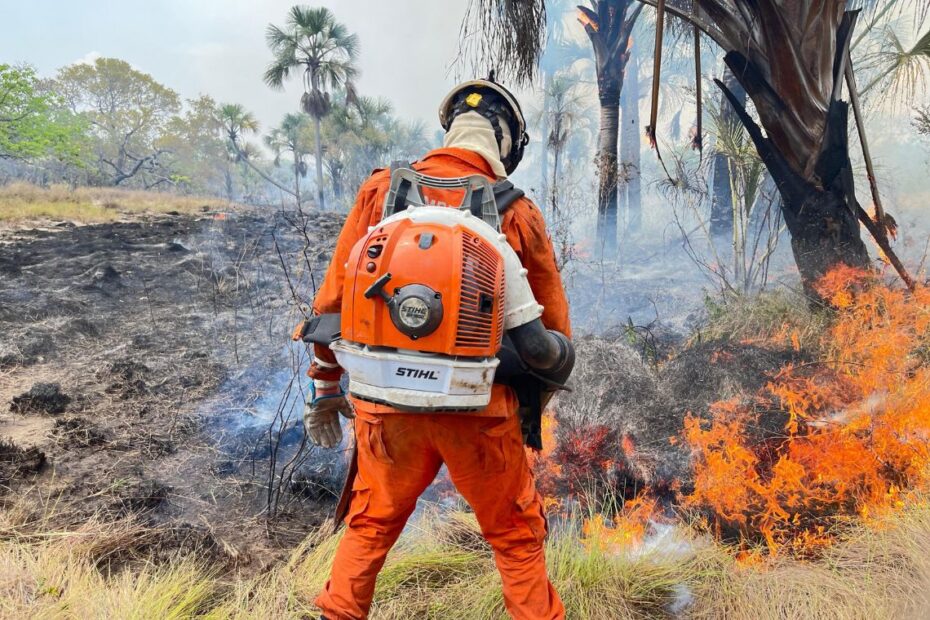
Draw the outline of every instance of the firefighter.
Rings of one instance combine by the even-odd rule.
[[[339,416],[354,417],[357,473],[349,483],[344,522],[348,527],[336,554],[330,578],[315,602],[328,620],[362,619],[368,615],[378,573],[421,495],[445,463],[452,482],[470,505],[494,554],[502,580],[505,605],[512,618],[540,620],[564,618],[564,607],[547,576],[543,550],[548,525],[523,446],[526,430],[521,428],[516,391],[505,384],[494,384],[489,406],[475,413],[404,413],[387,406],[353,398],[351,406],[340,387],[341,370],[332,351],[318,343],[309,374],[314,383],[304,413],[305,430],[314,444],[334,448],[343,440]],[[449,178],[481,174],[496,182],[495,193],[503,210],[501,229],[528,272],[529,284],[543,309],[543,326],[570,337],[568,305],[542,214],[530,200],[505,180],[519,164],[528,138],[523,114],[514,96],[492,78],[467,82],[455,87],[440,105],[440,122],[446,133],[443,147],[430,152],[410,167],[424,175]],[[314,314],[339,313],[349,251],[379,220],[390,181],[390,170],[378,170],[363,184],[339,237],[326,277],[313,302]]]

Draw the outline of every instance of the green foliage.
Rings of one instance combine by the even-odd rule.
[[[324,7],[292,6],[284,29],[270,23],[265,38],[274,58],[264,74],[264,80],[271,88],[280,89],[293,71],[300,71],[303,84],[303,94],[300,100],[300,108],[315,120],[317,133],[314,152],[316,162],[317,206],[325,209],[323,167],[323,150],[320,135],[320,121],[331,112],[330,90],[345,87],[347,105],[357,100],[353,80],[357,74],[358,38],[337,21],[331,11]],[[298,178],[294,194],[299,205],[300,194]],[[301,162],[298,157],[295,161],[295,175],[299,173]]]
[[[281,156],[287,152],[292,160],[292,171],[302,177],[306,175],[306,165],[302,159],[312,150],[312,136],[307,116],[299,114],[286,114],[278,127],[272,129],[264,138],[264,143],[275,155],[274,166],[281,166]]]
[[[411,161],[417,158],[429,147],[423,126],[418,123],[408,123],[396,118],[389,102],[383,99],[358,97],[352,106],[336,103],[321,125],[321,141],[325,144],[324,163],[331,179],[334,197],[339,201],[346,197],[347,190],[351,194],[371,173],[373,169],[384,166],[394,160]],[[308,140],[312,140],[314,129],[308,126]]]
[[[43,88],[33,68],[27,66],[17,67],[0,63],[0,158],[31,160],[53,157],[69,162],[79,162],[83,146],[81,138],[83,127],[79,119],[68,113],[61,98]]]
[[[924,32],[914,30],[912,43],[907,43],[895,28],[894,21],[883,29],[878,43],[879,50],[866,56],[867,65],[877,69],[877,74],[860,92],[864,94],[881,85],[879,98],[886,98],[897,104],[907,103],[919,99],[925,94],[930,72],[930,26],[925,19],[916,26],[925,28]]]
[[[147,188],[170,180],[171,170],[166,170],[161,158],[167,151],[157,143],[165,133],[171,118],[181,110],[180,98],[176,92],[154,80],[151,76],[135,69],[125,61],[113,58],[99,58],[92,64],[79,63],[60,69],[55,82],[55,86],[71,110],[87,122],[95,153],[98,182],[119,185],[130,179],[136,180]]]
[[[168,120],[163,133],[154,140],[156,148],[165,151],[164,164],[169,171],[169,182],[173,185],[192,192],[203,193],[225,186],[231,165],[227,150],[225,130],[217,103],[210,96],[204,96],[188,101],[185,112]]]

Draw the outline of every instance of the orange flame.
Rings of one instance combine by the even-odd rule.
[[[648,525],[659,513],[659,501],[645,492],[632,499],[625,502],[621,511],[613,518],[612,522],[608,522],[603,515],[597,514],[590,518],[585,520],[582,529],[582,540],[587,545],[593,545],[602,550],[619,551],[640,545],[648,530]]]
[[[900,505],[908,491],[930,489],[930,289],[920,286],[913,294],[885,285],[868,272],[843,267],[832,270],[818,284],[817,291],[836,308],[836,321],[819,339],[824,362],[784,367],[763,390],[748,400],[733,399],[714,404],[709,422],[689,416],[682,436],[695,456],[693,489],[682,498],[684,506],[709,514],[714,531],[735,533],[743,543],[765,542],[772,556],[785,551],[808,555],[832,543],[835,525],[854,518],[865,518]],[[783,416],[781,431],[759,439],[758,432],[773,415]]]

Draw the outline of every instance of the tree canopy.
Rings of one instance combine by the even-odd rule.
[[[168,179],[160,159],[167,151],[158,142],[159,136],[164,133],[171,118],[181,110],[180,97],[175,91],[155,81],[153,77],[134,68],[125,61],[113,58],[99,58],[91,64],[79,63],[60,69],[56,79],[57,89],[73,113],[85,120],[89,126],[97,162],[98,181],[118,185],[138,175],[143,176],[145,185],[150,186]]]
[[[76,162],[80,157],[82,146],[81,136],[83,128],[80,120],[67,113],[61,97],[43,87],[33,68],[26,66],[14,66],[0,63],[0,158],[31,160],[47,157],[53,157]]]

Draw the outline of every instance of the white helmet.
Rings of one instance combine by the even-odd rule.
[[[455,117],[466,112],[477,112],[488,119],[494,129],[498,147],[502,145],[503,135],[499,117],[506,119],[512,140],[512,146],[506,156],[502,156],[502,162],[508,174],[513,173],[523,156],[525,147],[529,140],[526,130],[526,122],[521,108],[515,97],[505,88],[494,81],[493,70],[488,78],[464,82],[454,87],[441,103],[439,111],[439,121],[444,130],[448,131]]]

